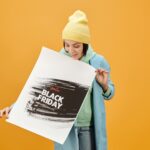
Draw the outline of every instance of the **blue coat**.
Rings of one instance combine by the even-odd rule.
[[[92,94],[93,110],[94,126],[95,136],[96,150],[107,150],[107,137],[106,128],[105,109],[104,100],[109,100],[113,97],[115,89],[114,86],[113,82],[112,82],[110,77],[110,73],[109,74],[108,84],[109,88],[104,94],[101,85],[94,79],[92,86]],[[78,146],[77,137],[75,134],[74,126],[73,126],[64,144],[62,145],[58,143],[55,142],[54,144],[55,146],[55,150],[78,150]],[[95,68],[102,68],[110,72],[110,68],[109,64],[103,56],[101,55],[95,54],[90,60],[90,64]]]

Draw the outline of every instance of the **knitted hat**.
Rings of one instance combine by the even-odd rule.
[[[83,43],[85,43],[89,44],[90,40],[90,33],[88,25],[88,21],[86,15],[83,11],[78,10],[76,11],[69,17],[68,22],[65,27],[62,33],[62,39],[71,40]]]

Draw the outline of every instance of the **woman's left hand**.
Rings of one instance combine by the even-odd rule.
[[[103,69],[98,69],[94,72],[96,72],[96,79],[98,82],[102,87],[104,92],[106,92],[108,88],[108,76],[109,72]]]

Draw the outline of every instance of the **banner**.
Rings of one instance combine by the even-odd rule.
[[[59,53],[50,49],[43,47],[41,51],[40,55],[31,73],[14,106],[9,115],[9,117],[6,121],[35,133],[42,136],[57,142],[63,144],[69,133],[76,118],[78,112],[89,89],[92,85],[92,82],[95,76],[95,69],[90,65],[80,61]]]

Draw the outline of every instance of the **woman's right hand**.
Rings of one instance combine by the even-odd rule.
[[[11,110],[13,107],[13,105],[9,106],[11,107],[5,107],[4,109],[0,110],[0,118],[1,118],[5,115],[7,119],[9,116],[9,114]]]

